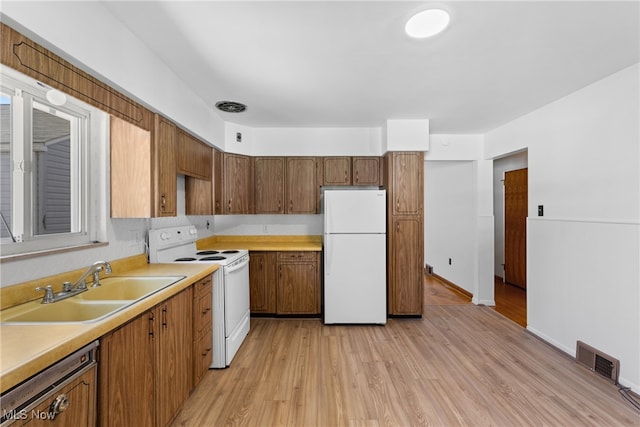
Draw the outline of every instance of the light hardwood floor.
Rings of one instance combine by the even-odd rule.
[[[251,331],[229,368],[222,370],[210,370],[174,422],[174,426],[410,426],[420,425],[443,426],[640,426],[640,414],[622,399],[616,387],[576,364],[573,360],[533,336],[524,329],[490,308],[462,303],[425,306],[424,319],[389,319],[387,326],[325,326],[319,319],[293,319],[251,318]]]

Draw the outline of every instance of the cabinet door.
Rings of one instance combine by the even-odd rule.
[[[353,185],[372,185],[376,186],[381,185],[381,162],[379,157],[354,157],[352,161],[353,168]]]
[[[286,212],[290,214],[313,214],[317,212],[317,204],[319,193],[319,187],[317,181],[317,161],[315,157],[286,157],[286,193],[287,201]]]
[[[280,214],[284,213],[284,158],[280,157],[256,157],[254,160],[254,192],[255,214]]]
[[[154,141],[155,162],[154,179],[156,184],[155,195],[155,216],[176,216],[176,201],[177,197],[176,182],[176,146],[177,130],[175,124],[156,114],[155,119],[154,133],[153,137]]]
[[[100,352],[98,391],[98,424],[103,427],[118,426],[155,426],[155,419],[154,367],[155,362],[154,322],[156,322],[153,312],[147,312],[101,339]]]
[[[395,217],[392,222],[392,227],[388,233],[389,243],[390,264],[389,273],[389,315],[402,315],[421,316],[423,304],[423,272],[422,268],[423,258],[423,223],[421,217]]]
[[[213,213],[217,215],[219,214],[223,214],[223,173],[224,175],[223,166],[223,153],[215,149],[212,150],[213,162],[212,180],[213,200]]]
[[[212,151],[211,147],[195,138],[185,131],[178,129],[177,132],[178,136],[177,149],[177,171],[186,175],[207,180],[211,178],[211,173]]]
[[[317,314],[320,312],[319,296],[320,293],[318,271],[318,263],[303,262],[299,263],[279,262],[278,267],[277,292],[277,314]]]
[[[169,424],[177,413],[182,404],[188,397],[190,389],[191,373],[192,324],[191,300],[192,302],[191,288],[183,291],[161,304],[155,309],[157,342],[156,355],[156,362],[157,366],[155,379],[156,383],[156,426],[165,426]]]
[[[322,159],[323,163],[323,181],[324,185],[351,185],[351,157],[325,157]]]
[[[422,152],[392,152],[389,164],[390,172],[390,196],[389,201],[392,207],[392,215],[421,215],[423,210],[424,163]]]
[[[276,265],[277,261],[275,252],[256,252],[252,251],[250,254],[250,265],[249,269],[250,287],[250,307],[251,313],[272,314],[276,312]]]
[[[251,160],[249,157],[241,155],[223,153],[224,171],[224,200],[225,202],[224,213],[229,214],[246,214],[251,213],[252,202],[251,197],[253,193],[252,186],[252,177]]]
[[[111,116],[110,125],[110,161],[111,175],[110,179],[111,191],[111,218],[151,218],[152,204],[151,196],[152,192],[151,157],[151,139],[150,132],[135,126],[117,117]]]
[[[31,427],[35,426],[52,427],[64,427],[68,426],[81,427],[90,427],[95,426],[96,386],[96,368],[93,367],[71,382],[56,392],[53,397],[47,400],[29,412],[26,420],[20,420],[12,425],[17,426],[27,425]],[[65,395],[69,404],[68,408],[51,419],[50,407],[56,398]]]

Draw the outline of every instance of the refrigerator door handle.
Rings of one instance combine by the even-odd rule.
[[[325,235],[325,242],[326,240],[325,249],[325,264],[324,266],[326,275],[329,276],[331,275],[331,269],[332,261],[334,250],[332,250],[333,246],[331,240],[332,236],[330,235]]]

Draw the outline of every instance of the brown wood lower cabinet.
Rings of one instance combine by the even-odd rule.
[[[192,372],[190,368],[192,332],[191,316],[192,290],[188,288],[128,323],[101,338],[98,387],[98,426],[165,426],[170,423],[189,394]]]
[[[388,270],[389,295],[388,300],[388,310],[390,315],[413,316],[422,316],[423,302],[423,276],[422,271],[423,255],[423,225],[422,218],[409,216],[403,217],[398,216],[393,218],[388,235],[388,246],[390,266]]]
[[[212,343],[213,339],[212,334],[212,275],[200,280],[194,285],[193,300],[193,381],[191,389],[195,388],[209,368],[212,361]]]
[[[255,252],[251,251],[250,269],[251,309],[252,314],[303,315],[319,315],[321,311],[320,302],[321,298],[320,259],[321,252],[306,251]]]

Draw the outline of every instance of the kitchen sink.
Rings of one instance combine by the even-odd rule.
[[[66,299],[46,304],[42,304],[40,299],[22,304],[0,311],[0,323],[7,324],[67,323],[87,323],[99,321],[152,294],[185,278],[185,276],[121,276],[119,277],[108,277],[100,280],[101,286],[95,288],[90,286],[86,291]]]
[[[21,324],[44,323],[77,323],[94,322],[102,319],[120,310],[130,304],[130,301],[122,301],[118,302],[110,301],[93,302],[85,301],[81,301],[74,298],[69,299],[48,304],[41,304],[39,300],[30,302],[0,311],[0,323],[14,323]]]
[[[87,291],[77,295],[77,299],[88,301],[109,301],[128,300],[133,301],[141,299],[177,282],[185,278],[185,276],[159,276],[155,277],[145,276],[122,276],[118,277],[107,277],[100,280],[101,286],[97,287],[90,287]]]

